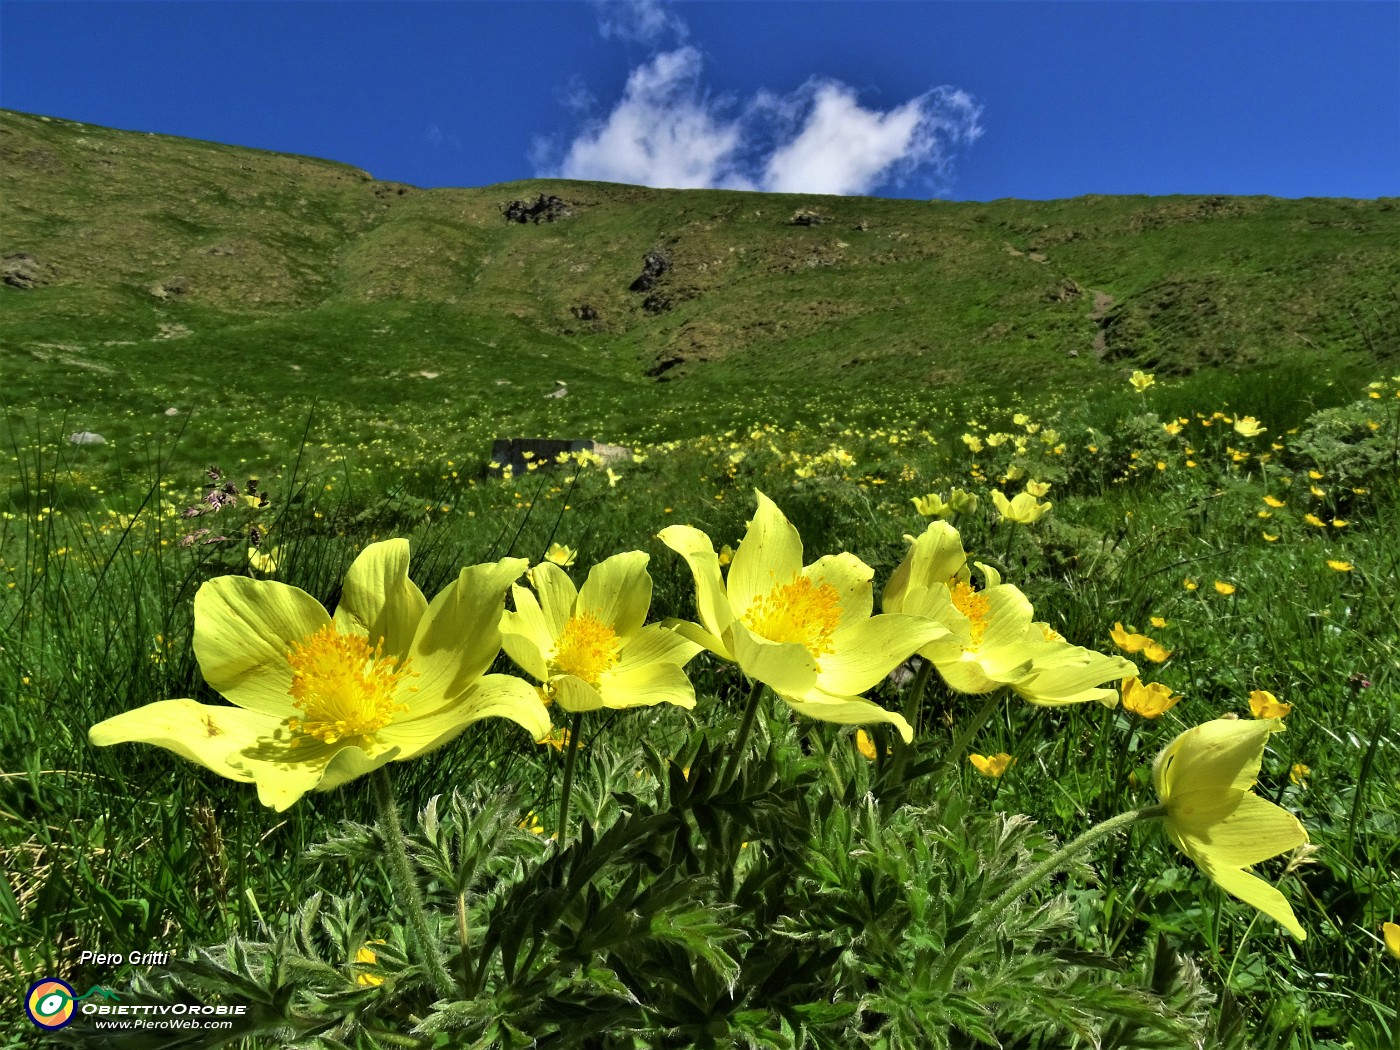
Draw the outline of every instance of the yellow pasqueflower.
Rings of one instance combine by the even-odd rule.
[[[921,516],[946,518],[955,513],[950,504],[944,501],[940,494],[930,493],[924,496],[912,498],[912,502],[916,510]]]
[[[575,564],[577,557],[577,551],[564,545],[556,543],[551,543],[544,557],[545,561],[567,569]]]
[[[1178,703],[1183,698],[1178,695],[1173,695],[1170,688],[1160,683],[1144,684],[1137,676],[1124,679],[1120,686],[1123,707],[1128,710],[1145,718],[1152,719],[1159,717]]]
[[[971,514],[975,512],[980,502],[979,498],[976,494],[970,493],[958,488],[952,489],[948,498],[948,505],[955,514]]]
[[[1269,735],[1284,728],[1277,720],[1245,721],[1226,717],[1184,731],[1163,750],[1153,765],[1153,781],[1158,797],[1167,809],[1166,830],[1173,843],[1219,887],[1279,922],[1300,940],[1307,937],[1286,899],[1276,888],[1244,869],[1309,841],[1306,830],[1293,814],[1252,793]]]
[[[275,575],[278,571],[282,556],[282,550],[280,546],[266,548],[248,547],[248,559],[250,567],[261,575]]]
[[[1144,392],[1155,383],[1155,376],[1152,374],[1145,373],[1140,370],[1134,370],[1129,380],[1130,384],[1140,393]]]
[[[1339,572],[1348,572],[1352,571],[1354,567],[1352,563],[1344,560],[1337,560],[1329,559],[1327,562],[1328,567]]]
[[[1286,502],[1271,495],[1266,494],[1263,498],[1263,501],[1272,508],[1277,509],[1284,507]]]
[[[669,526],[658,534],[661,541],[685,559],[696,581],[698,624],[674,621],[676,630],[721,658],[738,664],[747,677],[770,686],[796,713],[821,720],[847,724],[884,722],[896,725],[907,743],[912,740],[912,729],[902,715],[884,709],[860,696],[921,647],[948,631],[918,615],[873,615],[872,568],[850,553],[832,554],[804,567],[799,533],[770,499],[758,491],[756,512],[724,576],[709,536],[690,525]]]
[[[255,783],[263,804],[284,811],[310,790],[330,790],[393,761],[409,760],[456,737],[467,725],[490,716],[510,718],[538,739],[549,731],[549,715],[532,688],[517,677],[485,673],[501,648],[500,624],[506,588],[526,569],[524,558],[471,566],[429,603],[408,576],[409,542],[398,539],[368,545],[355,560],[344,578],[341,600],[332,617],[310,594],[278,582],[229,575],[206,582],[195,596],[194,650],[206,682],[238,706],[203,705],[187,698],[161,701],[114,716],[92,727],[88,736],[97,747],[138,741],[164,747],[231,780]]]
[[[691,709],[695,705],[695,692],[683,668],[701,647],[661,624],[644,625],[652,597],[652,582],[646,568],[650,556],[639,550],[613,556],[594,566],[580,590],[560,567],[546,561],[527,573],[535,593],[516,584],[512,590],[514,611],[504,612],[501,622],[502,646],[514,662],[542,684],[561,709],[571,712],[653,705],[664,702]]]
[[[983,448],[983,442],[979,436],[968,433],[962,435],[961,439],[971,452],[975,454],[981,452]]]
[[[994,504],[1002,519],[1020,524],[1028,525],[1037,521],[1052,508],[1053,504],[1048,501],[1041,502],[1033,495],[1028,492],[1020,493],[1010,500],[998,490],[993,490],[991,495]]]
[[[1234,584],[1224,581],[1216,580],[1213,585],[1216,592],[1223,596],[1228,596],[1234,594],[1237,588]]]
[[[1015,761],[1011,754],[1001,753],[991,756],[986,756],[974,753],[969,755],[969,761],[980,775],[995,779],[999,779]]]
[[[949,630],[946,636],[928,641],[918,653],[933,663],[948,686],[958,692],[981,695],[1004,685],[1034,704],[1057,705],[1095,700],[1113,707],[1117,702],[1117,690],[1102,688],[1103,683],[1137,673],[1137,667],[1125,659],[1106,656],[1068,643],[1044,623],[1034,621],[1033,605],[1017,587],[1002,582],[995,568],[977,562],[986,586],[975,591],[959,533],[946,522],[934,522],[915,540],[889,580],[881,604],[886,613],[910,613],[933,620]]]
[[[1252,690],[1249,695],[1249,703],[1252,715],[1257,719],[1284,719],[1291,711],[1293,705],[1280,702],[1271,692],[1264,690]]]
[[[1384,922],[1382,926],[1383,939],[1386,950],[1393,958],[1400,960],[1400,924],[1393,922]]]
[[[1048,492],[1051,486],[1050,482],[1043,482],[1036,480],[1027,481],[1024,491],[1035,499],[1043,498]]]
[[[1268,429],[1260,425],[1258,420],[1251,416],[1246,416],[1235,420],[1233,426],[1236,433],[1245,438],[1254,438]]]

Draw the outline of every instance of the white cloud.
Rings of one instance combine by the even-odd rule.
[[[702,85],[703,58],[696,48],[687,46],[659,53],[630,73],[622,97],[604,119],[588,122],[563,150],[538,141],[533,155],[540,175],[674,188],[724,188],[806,193],[865,194],[890,181],[900,182],[919,174],[946,176],[954,149],[971,144],[981,133],[981,109],[967,93],[948,87],[935,88],[888,111],[862,107],[854,89],[836,80],[815,78],[783,97],[765,91],[742,103],[730,98],[711,98]],[[653,3],[632,4],[632,9],[656,7]]]
[[[688,26],[659,0],[596,0],[600,35],[605,39],[619,39],[624,41],[654,45],[669,37],[676,42],[684,42],[688,36]]]
[[[700,53],[691,47],[661,53],[630,73],[622,98],[604,120],[592,122],[576,136],[555,169],[541,173],[566,178],[630,183],[669,188],[699,188],[703,187],[754,188],[734,172],[734,158],[741,144],[741,122],[722,116],[723,103],[713,102],[702,93],[699,80],[702,64]]]
[[[813,81],[797,94],[802,112],[801,125],[771,151],[765,162],[761,183],[766,191],[847,195],[867,193],[890,178],[904,178],[922,168],[941,172],[946,168],[950,147],[974,141],[983,132],[978,122],[981,110],[966,93],[948,88],[933,89],[887,112],[862,108],[853,89],[837,81]]]

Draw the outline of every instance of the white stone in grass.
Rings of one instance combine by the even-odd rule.
[[[106,439],[99,433],[88,431],[72,433],[69,437],[70,442],[77,445],[100,445],[106,443]]]

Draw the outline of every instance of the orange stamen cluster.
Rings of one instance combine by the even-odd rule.
[[[382,641],[372,648],[364,637],[341,634],[329,623],[314,634],[292,646],[287,658],[294,675],[290,695],[305,717],[289,719],[288,728],[298,737],[311,737],[331,745],[345,739],[370,735],[389,724],[405,707],[394,700],[402,679],[412,673],[394,658],[383,656]]]
[[[839,591],[830,583],[814,584],[812,580],[799,574],[791,582],[774,587],[767,595],[755,601],[742,618],[745,625],[756,634],[775,642],[801,644],[814,658],[833,652],[831,637],[839,625],[841,612]]]
[[[948,582],[953,606],[969,620],[970,628],[969,648],[977,648],[980,644],[987,627],[990,605],[990,600],[984,593],[974,590],[970,584],[955,577]]]
[[[566,623],[557,640],[552,663],[559,673],[576,676],[596,688],[602,675],[617,664],[621,642],[615,631],[591,614],[573,615]]]

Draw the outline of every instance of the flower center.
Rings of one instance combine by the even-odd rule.
[[[744,615],[743,622],[753,632],[771,641],[783,643],[796,643],[804,646],[814,658],[834,651],[830,639],[839,624],[841,612],[839,591],[830,583],[816,585],[808,578],[799,574],[791,582],[779,585],[754,603]]]
[[[562,674],[576,676],[596,688],[602,675],[617,664],[620,639],[614,630],[591,615],[585,614],[570,617],[557,640],[553,661],[555,668]]]
[[[293,644],[287,659],[294,673],[290,694],[305,718],[292,718],[288,723],[296,744],[300,736],[312,737],[330,745],[347,738],[369,735],[389,724],[406,707],[394,700],[401,679],[412,674],[393,657],[383,657],[382,641],[372,649],[363,637],[341,634],[328,624],[306,639]]]
[[[968,619],[970,630],[969,648],[975,649],[979,646],[987,627],[987,620],[990,608],[990,600],[982,593],[974,590],[969,583],[954,578],[949,581],[950,596],[954,607]]]

